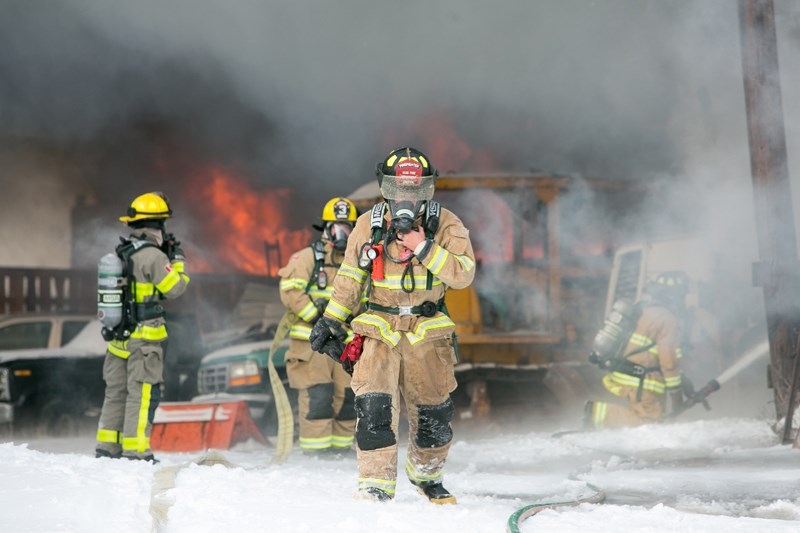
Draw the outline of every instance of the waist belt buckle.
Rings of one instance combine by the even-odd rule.
[[[414,306],[407,305],[409,306],[404,306],[400,305],[402,306],[398,306],[398,315],[401,316],[408,316],[412,315],[412,307]]]

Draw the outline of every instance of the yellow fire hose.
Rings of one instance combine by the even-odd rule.
[[[284,385],[278,374],[274,364],[274,356],[283,340],[288,334],[297,317],[293,312],[287,311],[279,323],[272,342],[268,359],[268,368],[270,381],[273,393],[277,416],[278,426],[275,451],[269,464],[280,464],[286,461],[293,447],[294,433],[294,422],[292,410]]]

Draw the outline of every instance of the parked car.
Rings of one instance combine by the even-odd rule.
[[[15,431],[32,431],[39,434],[60,435],[75,433],[84,419],[98,414],[104,392],[102,373],[105,344],[100,333],[101,325],[94,315],[60,314],[34,314],[13,316],[0,320],[0,423],[12,424]]]
[[[0,426],[7,424],[16,432],[53,436],[63,436],[95,428],[103,402],[105,389],[102,373],[106,344],[101,335],[101,324],[95,316],[66,313],[28,314],[12,316],[0,320]],[[194,314],[169,314],[167,326],[170,336],[165,346],[164,400],[188,400],[196,394],[196,373],[203,352]]]

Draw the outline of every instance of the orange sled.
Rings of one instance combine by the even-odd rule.
[[[228,401],[216,403],[168,402],[160,404],[156,410],[151,435],[151,448],[156,451],[191,452],[209,449],[227,449],[236,444],[252,439],[263,444],[268,443],[249,414],[247,403],[243,401]]]

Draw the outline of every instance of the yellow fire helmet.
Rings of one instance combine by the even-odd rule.
[[[340,197],[334,197],[326,203],[322,211],[321,220],[324,222],[355,222],[357,219],[357,209],[353,202],[346,198]]]
[[[169,205],[166,195],[160,192],[150,192],[139,196],[134,199],[128,209],[126,215],[119,218],[120,222],[127,223],[143,220],[164,220],[168,218],[172,215],[172,211]]]

